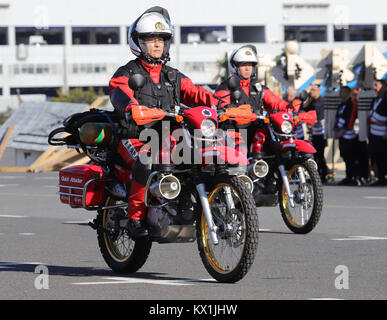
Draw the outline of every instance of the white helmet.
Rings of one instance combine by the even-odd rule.
[[[234,50],[230,55],[229,60],[229,71],[233,74],[235,74],[239,75],[239,72],[238,67],[240,63],[249,62],[251,62],[255,67],[258,63],[258,57],[256,47],[252,45],[246,45]]]
[[[167,62],[169,59],[169,48],[174,32],[173,27],[169,19],[169,15],[167,11],[160,7],[154,7],[144,12],[130,27],[128,35],[129,45],[132,53],[148,62],[156,63]],[[158,59],[151,58],[148,54],[144,40],[144,38],[150,36],[160,36],[164,38],[164,51],[162,57]]]

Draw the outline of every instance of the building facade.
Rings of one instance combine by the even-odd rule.
[[[319,63],[322,49],[347,48],[354,57],[366,42],[373,42],[381,52],[387,52],[387,2],[378,0],[361,1],[357,0],[276,0],[266,1],[248,0],[237,2],[229,0],[213,1],[198,1],[168,0],[150,1],[114,0],[108,1],[96,0],[68,1],[48,0],[0,0],[0,111],[9,107],[15,108],[18,103],[17,95],[55,95],[58,87],[66,91],[74,87],[88,87],[103,88],[107,93],[108,81],[117,68],[133,58],[128,46],[127,35],[130,24],[146,9],[155,5],[163,6],[169,11],[175,30],[174,42],[171,48],[171,66],[176,67],[192,79],[195,83],[214,85],[219,81],[218,61],[224,57],[225,53],[245,43],[254,43],[260,53],[270,54],[273,58],[281,54],[286,40],[299,40],[301,47],[300,55],[314,66]]]

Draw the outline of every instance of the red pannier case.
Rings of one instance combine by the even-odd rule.
[[[105,181],[103,180],[106,176],[101,167],[97,165],[79,165],[66,168],[59,171],[59,187],[60,201],[63,203],[68,204],[72,207],[80,207],[89,208],[97,207],[102,205]]]

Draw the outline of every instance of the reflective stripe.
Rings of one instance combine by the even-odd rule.
[[[312,130],[312,135],[324,135],[325,133],[324,125],[325,121],[324,119],[319,121],[318,121],[313,125]]]
[[[370,130],[371,134],[378,136],[384,136],[385,133],[387,133],[387,117],[379,115],[378,113],[374,112],[373,112],[370,119]],[[384,121],[385,125],[381,124],[381,122],[383,123]]]

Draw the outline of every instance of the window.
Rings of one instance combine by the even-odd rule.
[[[75,89],[80,88],[85,91],[92,89],[97,93],[99,94],[99,93],[102,89],[103,94],[105,95],[109,95],[109,87],[107,86],[97,86],[79,87],[74,87],[70,86],[69,89],[71,90]]]
[[[10,89],[11,95],[28,94],[44,94],[48,96],[57,96],[57,89],[58,91],[59,87],[33,87],[31,88],[12,88]]]
[[[191,27],[187,26],[185,27],[181,27],[181,43],[185,44],[214,43],[224,42],[228,42],[231,40],[227,37],[226,28],[223,26],[195,26]]]
[[[0,88],[0,95],[3,95],[3,90],[4,89]]]
[[[184,65],[184,72],[190,73],[193,72],[212,72],[217,68],[217,64],[214,62],[186,62]]]
[[[72,67],[72,72],[73,74],[86,73],[106,73],[108,68],[107,65],[108,64],[100,63],[101,64],[95,63],[97,64],[73,64]]]
[[[8,43],[8,29],[5,27],[0,27],[0,45],[7,45]]]
[[[3,72],[3,67],[4,66],[0,65],[0,74],[4,73]]]
[[[341,28],[335,27],[334,34],[334,40],[338,42],[345,41],[375,41],[376,39],[376,25],[349,25],[349,27],[347,28]]]
[[[386,41],[387,41],[387,25],[383,25],[383,40]]]
[[[266,41],[265,38],[265,27],[263,26],[233,26],[233,42],[236,43],[262,43]]]
[[[57,74],[58,70],[57,65],[53,64],[49,65],[50,64],[16,64],[10,67],[10,69],[12,74],[17,75],[22,74],[26,75],[31,74],[43,75],[52,74]]]
[[[16,45],[20,44],[41,45],[59,45],[64,44],[64,27],[50,27],[47,29],[37,29],[34,27],[16,27]]]
[[[299,42],[327,42],[327,26],[285,26],[285,41],[293,40],[297,40]]]
[[[119,27],[72,27],[72,43],[75,45],[84,45],[105,44],[119,44],[120,34]]]
[[[304,3],[299,2],[295,3],[284,3],[283,6],[284,9],[294,9],[292,8],[301,9],[305,9],[303,8],[310,9],[324,9],[329,8],[329,3]]]

